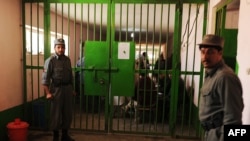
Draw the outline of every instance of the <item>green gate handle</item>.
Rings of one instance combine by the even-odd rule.
[[[120,70],[116,67],[111,67],[111,72],[118,72]]]
[[[99,81],[99,84],[104,85],[105,83],[105,81],[102,77]]]
[[[97,70],[95,69],[93,69],[94,73],[94,82],[97,82]]]
[[[118,72],[119,69],[116,67],[112,67],[111,69],[105,68],[95,68],[94,66],[89,66],[86,70],[95,72],[94,73],[94,82],[98,82],[97,79],[97,71],[102,71],[107,72],[111,71],[109,72]],[[104,79],[100,79],[99,83],[102,84],[104,84]]]

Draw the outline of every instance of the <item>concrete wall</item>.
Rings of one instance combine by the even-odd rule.
[[[0,60],[1,67],[0,80],[1,78],[0,85],[0,111],[19,105],[23,103],[22,82],[23,82],[22,61],[22,42],[21,9],[21,0],[0,0],[0,18],[1,16],[0,25],[0,50],[1,48],[0,55],[1,59]]]
[[[238,37],[237,62],[239,67],[238,74],[239,77],[242,83],[243,89],[244,110],[243,113],[243,124],[250,124],[250,117],[249,119],[250,113],[250,102],[249,104],[250,98],[250,94],[249,96],[250,90],[250,63],[248,57],[249,59],[250,42],[249,38],[250,28],[249,29],[250,21],[249,15],[250,9],[250,0],[240,0],[240,6],[238,11],[229,11],[226,20],[226,28],[234,28],[232,29],[238,28]],[[208,33],[214,33],[215,18],[216,6],[220,1],[221,0],[210,0],[209,16],[208,23]]]
[[[250,24],[250,18],[249,14],[250,10],[250,0],[241,0],[239,14],[239,19],[238,26],[239,24],[238,37],[238,49],[237,51],[238,53],[237,57],[237,61],[239,65],[239,76],[242,82],[243,88],[244,105],[245,105],[243,113],[243,123],[246,124],[250,124],[250,86],[250,63],[249,58],[250,58],[249,54],[250,46],[250,40],[249,36],[250,30],[249,26]]]

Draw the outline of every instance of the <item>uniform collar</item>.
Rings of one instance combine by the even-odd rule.
[[[57,60],[59,60],[63,58],[65,56],[63,55],[60,56],[55,53],[54,56]]]
[[[205,71],[205,77],[211,76],[210,77],[214,75],[214,74],[218,69],[219,68],[224,65],[224,61],[223,60],[219,61],[213,68],[207,68]]]

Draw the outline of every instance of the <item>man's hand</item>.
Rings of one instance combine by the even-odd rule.
[[[77,94],[74,90],[72,94],[74,95],[72,96],[76,96],[76,94]]]
[[[46,99],[51,100],[49,99],[53,99],[53,95],[51,93],[47,93],[46,95]]]

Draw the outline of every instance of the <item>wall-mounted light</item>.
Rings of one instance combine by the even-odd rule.
[[[132,32],[130,36],[132,37],[130,38],[134,38],[134,33]]]

